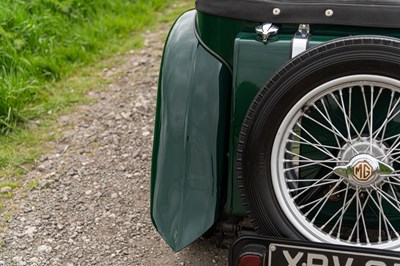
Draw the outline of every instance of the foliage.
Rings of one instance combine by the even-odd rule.
[[[17,123],[40,115],[48,110],[37,107],[47,101],[51,92],[52,82],[56,81],[77,68],[97,60],[101,55],[110,50],[109,46],[114,47],[132,33],[151,23],[155,12],[160,10],[173,1],[171,0],[30,0],[5,0],[0,2],[0,132],[4,133],[16,127]]]

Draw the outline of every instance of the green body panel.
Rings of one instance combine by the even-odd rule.
[[[225,211],[226,215],[244,216],[246,215],[238,188],[237,176],[236,174],[237,144],[242,123],[250,105],[260,88],[262,88],[278,69],[290,60],[291,52],[291,42],[296,29],[293,25],[286,25],[282,29],[277,40],[268,42],[268,44],[264,44],[256,39],[256,33],[244,32],[239,33],[235,41],[234,52],[233,75],[233,93],[231,106],[232,110],[230,130],[230,155],[226,206]],[[376,34],[384,32],[386,36],[399,37],[399,31],[391,30],[375,30],[359,28],[339,27],[327,27],[319,26],[313,28],[312,36],[309,43],[309,47],[315,46],[327,41],[341,37],[351,35],[355,35]],[[277,122],[271,121],[272,124]]]
[[[280,29],[278,38],[265,44],[257,40],[253,28],[260,23],[235,20],[198,13],[191,11],[182,16],[172,28],[165,47],[161,69],[157,102],[157,112],[152,163],[151,186],[151,215],[156,228],[174,250],[180,250],[200,236],[212,226],[221,214],[240,216],[246,216],[237,185],[236,168],[236,157],[238,137],[243,120],[250,105],[257,93],[275,73],[278,69],[290,60],[291,41],[299,25],[278,25]],[[312,37],[309,46],[314,46],[332,39],[350,35],[372,34],[399,37],[399,33],[393,30],[324,26],[311,25]],[[200,40],[196,40],[196,32]]]
[[[291,42],[294,34],[280,34],[277,40],[265,44],[257,40],[254,33],[240,33],[235,41],[235,48],[233,72],[233,85],[232,110],[233,114],[231,120],[230,154],[232,154],[229,164],[230,166],[229,172],[228,187],[229,195],[228,193],[226,208],[225,212],[229,215],[244,216],[245,212],[238,189],[237,179],[235,165],[236,161],[237,145],[241,126],[247,111],[251,103],[258,92],[275,73],[275,72],[289,60],[291,55]],[[333,38],[324,36],[322,37],[314,37],[309,46],[314,46]],[[274,120],[270,123],[276,123]]]
[[[160,234],[175,251],[180,250],[203,234],[213,225],[221,211],[220,202],[222,186],[222,181],[227,175],[227,157],[226,157],[231,84],[231,76],[227,68],[208,53],[199,45],[194,33],[195,12],[191,11],[185,14],[177,21],[169,35],[164,52],[159,84],[156,124],[153,151],[152,171],[151,212],[153,222]]]
[[[258,23],[231,19],[222,17],[214,16],[202,13],[197,13],[197,18],[196,25],[198,33],[202,40],[209,48],[220,56],[232,67],[234,58],[233,60],[234,41],[237,36],[239,32],[246,31],[254,31],[254,27],[260,24]]]

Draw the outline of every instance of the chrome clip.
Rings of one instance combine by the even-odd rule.
[[[296,32],[292,41],[292,49],[291,58],[292,58],[305,51],[307,48],[309,42],[310,36],[311,38],[310,28],[309,24],[300,24],[297,32]]]
[[[270,40],[276,37],[277,34],[279,30],[280,29],[276,26],[272,25],[272,23],[266,23],[256,27],[255,30],[257,34],[258,39],[259,39],[265,43],[267,43],[269,39]]]

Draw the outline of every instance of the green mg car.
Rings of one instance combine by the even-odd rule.
[[[400,265],[400,260],[397,255],[400,250],[400,0],[196,0],[196,9],[184,13],[173,26],[166,41],[160,73],[151,175],[151,213],[153,222],[159,233],[176,252],[214,228],[240,235],[245,228],[252,235],[233,244],[233,265]]]

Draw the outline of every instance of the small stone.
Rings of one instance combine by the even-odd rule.
[[[39,259],[35,257],[34,257],[30,259],[29,262],[34,263],[38,263],[39,261]]]
[[[140,229],[141,227],[142,229],[143,225],[144,224],[138,223],[136,225],[136,231],[139,231]]]
[[[85,192],[86,195],[90,195],[92,192],[92,190],[89,190]]]
[[[122,118],[126,119],[124,120],[129,120],[131,115],[131,113],[127,112],[128,113],[123,112],[122,111],[120,115],[122,116]]]
[[[44,245],[40,245],[42,246],[39,246],[37,250],[39,251],[37,252],[42,252],[49,253],[53,250],[52,249],[50,246]]]
[[[0,190],[0,194],[6,194],[12,192],[12,188],[9,186],[4,186],[6,187],[2,187]]]
[[[25,231],[25,235],[27,235],[31,237],[33,237],[36,232],[37,232],[37,228],[35,227],[27,227],[27,229]]]
[[[16,256],[12,258],[12,261],[15,263],[20,263],[22,261],[22,257],[20,256]]]
[[[117,193],[113,193],[111,196],[112,199],[114,199],[118,198],[118,194]]]
[[[146,131],[142,133],[142,136],[145,137],[149,136],[151,133],[148,131]]]

